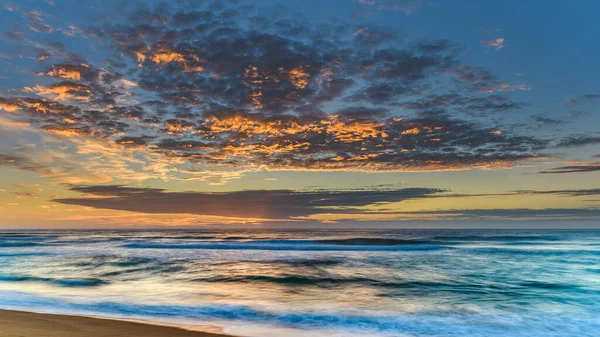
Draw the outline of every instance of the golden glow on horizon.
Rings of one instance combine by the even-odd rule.
[[[53,198],[75,197],[80,195],[74,192],[65,192],[60,185],[49,184],[43,180],[39,183],[27,185],[10,185],[0,190],[0,210],[3,216],[2,226],[26,225],[34,227],[88,227],[101,226],[110,227],[127,226],[136,227],[159,226],[200,226],[214,224],[250,224],[257,225],[279,220],[269,220],[258,218],[244,218],[182,214],[153,214],[96,209],[88,207],[64,205],[48,201]],[[288,219],[282,219],[278,221],[303,221],[314,220],[326,224],[348,220],[355,221],[414,221],[469,220],[469,216],[461,214],[460,210],[483,209],[513,209],[578,208],[590,198],[586,196],[566,198],[550,194],[522,194],[500,193],[496,195],[453,196],[418,199],[392,203],[384,203],[354,208],[363,213],[355,214],[342,214],[332,213],[330,208],[322,207],[322,213]],[[90,197],[99,198],[95,195]]]

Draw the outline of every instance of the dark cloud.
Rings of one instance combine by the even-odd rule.
[[[596,195],[600,195],[600,188],[593,188],[589,189],[573,189],[551,190],[518,190],[502,193],[491,193],[469,194],[440,194],[435,197],[452,198],[480,197],[496,197],[515,196],[538,195],[555,195],[565,197],[576,197]]]
[[[543,190],[539,191],[533,190],[521,190],[515,192],[521,194],[550,194],[566,196],[574,197],[594,195],[600,195],[600,188],[595,188],[591,189],[575,189],[553,190]]]
[[[538,173],[547,174],[573,173],[580,173],[593,172],[600,171],[600,163],[587,163],[589,164],[563,166],[541,171]]]
[[[573,217],[600,217],[600,209],[533,209],[525,208],[503,209],[459,209],[407,212],[379,207],[375,210],[365,207],[424,198],[471,197],[475,195],[460,195],[446,194],[447,190],[431,188],[397,188],[381,186],[369,189],[296,191],[292,190],[254,190],[223,192],[170,192],[163,189],[127,187],[120,185],[71,186],[72,191],[82,193],[85,197],[57,199],[52,201],[64,204],[84,206],[96,208],[147,213],[174,213],[263,219],[268,220],[297,218],[320,214],[348,214],[350,220],[355,214],[374,215],[394,214],[400,216],[433,216],[439,218],[480,219],[523,219]],[[600,189],[535,190],[521,190],[499,195],[507,196],[516,195],[554,195],[568,197],[576,197],[600,195]]]
[[[563,105],[568,108],[574,108],[578,106],[580,104],[592,102],[600,99],[600,94],[597,94],[593,93],[591,94],[587,94],[579,95],[573,98],[571,98],[563,102]]]
[[[565,122],[564,120],[549,117],[542,115],[536,115],[531,117],[532,120],[537,124],[541,126],[552,126],[561,124]]]
[[[588,218],[595,219],[600,218],[600,209],[596,208],[544,208],[540,209],[522,208],[512,208],[510,209],[454,209],[438,211],[407,212],[402,214],[411,215],[436,215],[441,217],[450,219],[491,220],[522,220],[551,219],[555,220],[562,219],[571,220]]]
[[[577,135],[573,136],[567,137],[559,141],[556,146],[559,147],[577,147],[598,144],[600,144],[600,136],[594,135]]]
[[[524,107],[524,104],[511,101],[507,96],[495,94],[485,96],[473,97],[468,97],[457,94],[444,94],[442,95],[429,95],[416,100],[393,104],[395,106],[413,110],[420,111],[435,109],[441,109],[462,112],[470,116],[481,116],[492,115],[498,113],[508,113],[517,111]]]
[[[125,187],[120,185],[104,185],[102,186],[76,186],[71,188],[72,191],[83,193],[89,195],[84,198],[76,198],[54,199],[58,203],[108,209],[147,213],[178,213],[265,219],[284,219],[311,215],[325,212],[362,213],[357,207],[383,203],[388,203],[428,197],[445,191],[440,189],[412,188],[399,189],[359,190],[324,190],[304,191],[282,190],[253,190],[215,193],[201,192],[168,192],[162,189]]]

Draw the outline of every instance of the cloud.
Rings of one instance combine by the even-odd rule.
[[[600,188],[593,188],[589,189],[572,189],[550,190],[516,190],[503,193],[491,193],[469,194],[442,194],[431,197],[450,198],[459,198],[482,197],[500,197],[521,196],[544,195],[554,195],[566,197],[578,197],[596,195],[600,195]]]
[[[558,147],[578,147],[597,144],[600,144],[600,136],[592,135],[576,135],[567,137],[560,140],[556,145]]]
[[[389,10],[397,11],[401,11],[407,14],[411,14],[415,12],[419,8],[421,4],[421,0],[356,0],[359,5],[367,6],[372,7],[379,11],[391,11]]]
[[[297,225],[310,224],[312,220],[321,221],[366,221],[377,219],[384,221],[419,220],[490,220],[494,219],[515,220],[558,219],[575,219],[598,218],[600,214],[600,209],[590,208],[522,208],[462,209],[407,211],[382,208],[382,205],[412,200],[435,198],[536,195],[555,195],[565,197],[582,197],[600,195],[600,189],[530,190],[523,190],[499,194],[465,195],[461,194],[447,194],[447,190],[432,188],[398,188],[381,186],[365,189],[335,190],[252,190],[225,192],[171,192],[163,189],[130,187],[119,185],[72,185],[70,191],[81,193],[81,197],[54,199],[56,203],[131,212],[139,215],[150,214],[162,216],[166,214],[209,217],[214,216],[224,219],[252,219],[257,222],[288,220],[300,221]]]
[[[500,50],[504,47],[505,39],[501,37],[490,39],[485,39],[481,41],[482,45],[488,48],[491,48],[495,50]]]
[[[591,189],[574,189],[552,190],[523,190],[515,191],[515,193],[522,194],[550,194],[566,196],[575,197],[595,195],[600,195],[600,188],[593,188]]]
[[[294,191],[290,190],[254,190],[213,193],[207,192],[169,192],[162,189],[150,188],[135,188],[118,185],[100,185],[96,186],[73,186],[71,191],[83,193],[85,197],[56,199],[52,201],[64,204],[85,206],[104,209],[120,210],[143,213],[175,213],[263,219],[285,219],[327,212],[362,213],[358,208],[374,204],[388,203],[428,197],[445,191],[440,189],[415,188],[395,189],[375,189]]]
[[[66,46],[56,44],[44,51],[53,60],[45,59],[33,73],[40,75],[18,95],[11,91],[0,98],[0,107],[10,120],[29,123],[32,128],[70,140],[75,153],[85,152],[90,144],[120,158],[119,151],[135,151],[135,158],[144,158],[145,167],[165,179],[214,179],[220,171],[224,177],[236,176],[232,171],[272,170],[383,171],[420,171],[507,168],[542,157],[549,142],[533,135],[523,135],[496,122],[498,114],[516,112],[527,105],[511,99],[506,93],[513,90],[529,90],[528,86],[504,82],[486,69],[466,63],[462,46],[448,40],[423,40],[404,43],[396,28],[370,24],[355,26],[311,22],[286,13],[265,17],[260,9],[241,11],[227,4],[218,6],[202,5],[188,8],[181,4],[137,7],[114,21],[94,23],[82,30],[103,48],[91,61],[68,51]],[[359,4],[371,8],[416,8],[417,1],[376,1]],[[140,167],[140,163],[116,164],[114,172],[128,172]],[[205,173],[189,177],[190,169]]]
[[[538,173],[547,174],[573,173],[580,173],[595,172],[600,171],[600,163],[587,163],[579,165],[570,165],[557,167],[546,170],[541,171]]]
[[[38,11],[33,10],[22,13],[23,17],[27,19],[29,29],[35,32],[42,33],[48,33],[52,32],[52,27],[43,21],[42,16],[44,15]]]
[[[42,85],[37,85],[33,87],[24,87],[24,92],[35,92],[40,95],[45,96],[53,96],[53,99],[60,101],[64,101],[69,99],[84,100],[88,100],[93,95],[89,87],[85,85],[75,83],[73,82],[66,81],[46,86]]]
[[[573,98],[568,99],[563,102],[563,105],[568,108],[574,108],[581,104],[595,101],[599,99],[600,99],[600,94],[593,93],[591,94],[585,94],[579,95]]]
[[[152,137],[142,136],[137,137],[131,136],[125,136],[127,137],[122,137],[115,140],[115,143],[119,145],[128,146],[138,147],[139,146],[144,146],[148,144],[148,141],[152,139]]]
[[[58,64],[53,66],[51,70],[45,73],[46,75],[54,77],[59,77],[65,79],[76,81],[81,80],[82,73],[86,73],[90,67],[85,64]]]
[[[68,127],[47,126],[42,129],[46,132],[62,136],[68,136],[66,137],[75,136],[83,136],[90,135],[91,131],[87,128],[69,127]]]
[[[31,172],[37,174],[43,177],[52,179],[59,182],[75,184],[80,183],[106,183],[112,179],[95,172],[87,172],[79,170],[72,162],[62,160],[61,158],[50,156],[43,158],[40,156],[34,160],[24,155],[6,154],[0,154],[0,165],[6,165],[15,167],[18,171]]]
[[[559,125],[566,122],[562,120],[554,118],[548,117],[544,115],[534,115],[536,116],[531,116],[531,119],[539,125],[544,126],[550,126]]]
[[[512,208],[510,209],[455,209],[438,211],[408,212],[404,214],[439,216],[438,219],[443,220],[444,218],[457,220],[462,219],[467,220],[518,220],[522,221],[529,220],[567,220],[596,219],[600,218],[600,209],[594,208],[541,208],[537,209],[529,208]]]
[[[417,111],[423,111],[441,109],[454,112],[460,112],[470,116],[486,116],[493,113],[508,113],[515,112],[523,108],[524,104],[512,101],[508,97],[504,95],[495,94],[481,97],[467,97],[457,94],[445,94],[441,95],[429,95],[422,97],[417,100],[412,100],[394,104],[396,106]]]

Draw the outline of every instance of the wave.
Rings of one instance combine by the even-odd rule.
[[[23,253],[0,253],[0,257],[14,257],[33,256],[41,256],[50,255],[49,253],[43,252],[25,252]]]
[[[194,249],[217,250],[280,250],[303,251],[424,251],[446,249],[450,247],[435,245],[424,244],[385,246],[381,245],[370,246],[366,245],[347,245],[325,244],[319,244],[314,241],[290,240],[266,240],[264,241],[246,241],[233,243],[217,242],[193,243],[188,244],[166,243],[132,243],[124,244],[123,247],[137,249]]]
[[[319,267],[332,266],[341,265],[347,262],[341,260],[335,259],[326,259],[322,260],[316,259],[314,260],[278,260],[268,262],[274,264],[284,264],[289,266],[300,267]]]
[[[106,266],[121,267],[131,267],[135,266],[148,264],[154,262],[155,260],[150,258],[140,257],[123,257],[111,255],[98,255],[94,256],[88,257],[77,260],[73,264],[74,266],[83,267],[102,267]]]
[[[258,308],[249,306],[229,304],[200,304],[191,306],[179,305],[142,305],[110,301],[91,303],[77,303],[26,295],[16,296],[6,296],[6,300],[0,305],[4,308],[15,309],[31,308],[33,306],[38,310],[72,314],[82,314],[118,318],[146,319],[167,322],[174,319],[180,322],[217,322],[226,326],[232,323],[246,325],[268,326],[275,330],[279,327],[284,328],[302,329],[308,336],[313,331],[329,331],[328,336],[347,336],[353,333],[359,333],[369,336],[437,336],[456,337],[460,336],[501,337],[515,336],[550,337],[594,337],[600,329],[600,324],[597,315],[589,317],[579,317],[575,315],[518,313],[505,311],[421,311],[408,314],[389,315],[349,312],[287,310],[276,309],[272,311],[267,307]],[[258,332],[248,334],[242,329],[240,335],[254,335]]]
[[[17,241],[15,242],[0,242],[0,248],[7,248],[26,247],[30,247],[43,246],[45,245],[40,243],[34,242],[29,242]]]
[[[109,283],[109,282],[95,278],[71,279],[61,279],[49,278],[30,276],[8,275],[0,275],[0,282],[40,282],[55,285],[67,287],[90,287],[104,285]]]
[[[553,290],[551,289],[561,290],[572,289],[577,288],[577,286],[572,284],[554,283],[538,281],[529,281],[525,282],[523,282],[520,284],[522,287],[531,288],[535,288],[546,289]]]
[[[584,249],[552,249],[534,248],[530,249],[508,248],[485,247],[481,248],[468,248],[462,249],[462,251],[471,253],[480,254],[524,255],[543,256],[564,256],[583,255],[596,256],[600,255],[600,250]]]
[[[519,241],[523,240],[530,241],[557,241],[564,240],[564,238],[556,236],[544,235],[490,235],[482,234],[480,235],[440,235],[432,236],[430,240],[447,241],[501,241],[499,242],[506,241]]]
[[[34,240],[39,241],[44,241],[49,240],[54,238],[52,237],[32,236],[28,236],[25,235],[21,236],[0,236],[0,242],[4,242],[25,241],[30,241]]]
[[[432,242],[427,240],[411,239],[398,239],[376,238],[348,238],[346,239],[332,239],[316,240],[315,242],[326,244],[340,245],[359,246],[391,246],[408,245],[427,244]]]
[[[328,276],[308,275],[233,275],[231,276],[217,276],[196,278],[189,281],[195,282],[224,283],[248,283],[259,282],[270,283],[289,286],[308,286],[321,287],[325,288],[344,285],[355,285],[401,289],[418,289],[422,290],[431,289],[438,289],[456,287],[457,284],[450,282],[434,282],[422,281],[378,279],[363,277],[344,277],[346,278]]]

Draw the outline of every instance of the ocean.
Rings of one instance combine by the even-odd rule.
[[[257,230],[112,230],[0,231],[0,308],[148,321],[192,328],[218,327],[233,335],[258,337],[291,336],[479,336],[545,336],[600,336],[600,231],[532,230],[348,230]]]

